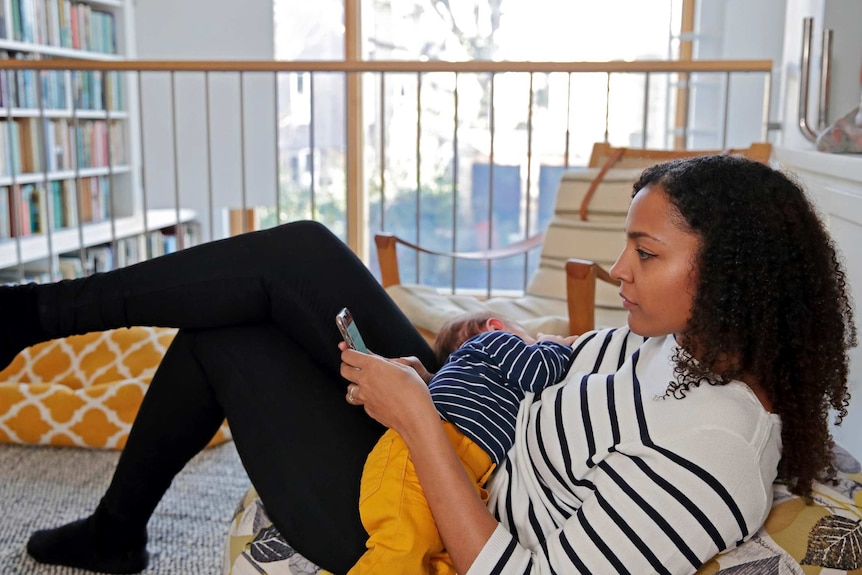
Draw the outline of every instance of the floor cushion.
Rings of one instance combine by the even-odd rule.
[[[133,327],[92,333],[53,340],[24,349],[0,375],[0,442],[27,444],[56,445],[122,449],[147,388],[163,355],[177,332],[173,328]],[[224,424],[210,445],[230,440],[230,431]]]
[[[854,457],[839,447],[835,449],[834,464],[839,471],[836,485],[815,483],[810,504],[789,492],[784,485],[776,484],[773,489],[774,499],[771,511],[765,523],[753,537],[738,547],[716,556],[698,570],[697,575],[862,575],[862,467]],[[325,572],[297,553],[280,535],[272,525],[257,494],[252,486],[238,506],[230,525],[225,550],[223,575],[312,575]]]

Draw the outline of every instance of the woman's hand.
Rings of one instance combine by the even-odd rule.
[[[428,373],[418,360],[411,364],[411,358],[388,359],[372,354],[365,354],[349,349],[343,342],[338,345],[342,352],[341,375],[351,383],[347,391],[347,398],[350,403],[363,406],[368,415],[384,425],[402,433],[419,430],[422,425],[439,425],[440,418],[432,402],[426,382],[415,365],[419,366],[424,373]]]
[[[498,525],[496,520],[489,512],[464,469],[446,435],[426,384],[408,358],[388,359],[351,350],[343,342],[338,345],[342,352],[341,376],[351,382],[346,397],[353,405],[363,405],[367,413],[376,420],[398,432],[407,445],[424,493],[443,541],[457,572],[466,573]]]
[[[579,336],[573,335],[564,337],[552,334],[547,334],[539,333],[536,338],[537,341],[553,341],[565,345],[571,346],[577,338]]]

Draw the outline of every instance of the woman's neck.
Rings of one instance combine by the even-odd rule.
[[[748,385],[767,412],[773,413],[773,405],[766,391],[762,386],[758,378],[749,372],[744,372],[734,378]],[[716,374],[732,372],[737,364],[736,359],[728,354],[724,354],[723,356],[718,358],[711,367],[710,371]],[[677,334],[675,337],[679,345],[684,346],[696,361],[701,361],[700,346],[694,345],[681,334]]]

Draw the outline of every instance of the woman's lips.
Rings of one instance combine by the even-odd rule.
[[[621,293],[619,294],[623,301],[623,306],[627,309],[633,309],[637,307],[637,304],[628,299],[626,296]]]

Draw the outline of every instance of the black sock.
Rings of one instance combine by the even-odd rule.
[[[18,286],[0,286],[0,343],[0,369],[6,368],[20,351],[29,346],[50,339],[43,326],[39,316],[36,288],[36,284],[29,284]]]
[[[98,572],[124,574],[138,573],[147,567],[148,559],[146,548],[147,537],[146,528],[128,526],[99,509],[94,515],[57,528],[38,531],[32,534],[27,544],[27,552],[39,563],[68,566]]]

